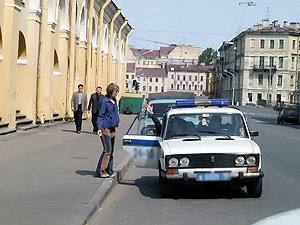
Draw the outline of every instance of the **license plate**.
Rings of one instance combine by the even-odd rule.
[[[218,173],[197,173],[196,178],[197,181],[226,181],[231,179],[231,176],[229,172],[222,172]]]

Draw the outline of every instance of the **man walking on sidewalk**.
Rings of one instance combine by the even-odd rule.
[[[79,134],[80,134],[81,129],[82,125],[82,115],[87,109],[87,97],[86,93],[83,92],[83,84],[79,84],[78,87],[78,91],[73,93],[71,102],[72,104],[72,110],[74,113],[74,119],[76,127],[76,133]]]
[[[92,116],[93,132],[97,134],[98,129],[97,122],[97,118],[100,110],[101,102],[105,95],[101,94],[102,89],[99,85],[96,89],[96,92],[92,94],[89,101],[88,110],[91,111],[91,106],[92,108]]]

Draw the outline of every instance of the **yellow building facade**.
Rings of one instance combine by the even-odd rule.
[[[83,83],[88,96],[95,91],[96,87],[100,85],[104,89],[111,81],[120,85],[122,95],[125,91],[126,59],[128,39],[133,30],[124,16],[112,0],[10,0],[0,0],[0,82],[2,86],[0,93],[0,125],[7,124],[7,129],[14,129],[16,125],[16,114],[21,113],[34,124],[38,122],[43,123],[53,120],[54,115],[65,116],[72,116],[71,105],[72,93],[77,90],[77,85]]]

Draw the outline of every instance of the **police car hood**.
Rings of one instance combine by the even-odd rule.
[[[207,139],[187,141],[184,141],[184,139],[172,139],[166,141],[165,150],[165,154],[185,154],[218,153],[255,153],[256,144],[252,140],[244,138],[240,138],[232,140],[215,140],[215,138],[209,138]]]

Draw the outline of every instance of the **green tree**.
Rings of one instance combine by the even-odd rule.
[[[210,47],[208,48],[202,52],[202,53],[199,57],[199,65],[200,63],[211,64],[217,60],[217,51]]]

